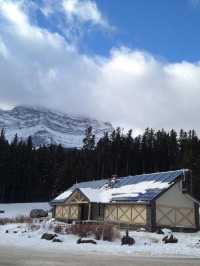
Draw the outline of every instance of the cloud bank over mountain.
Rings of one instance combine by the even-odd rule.
[[[158,128],[199,128],[198,119],[200,108],[199,100],[200,96],[200,62],[191,63],[186,61],[170,63],[145,51],[131,49],[125,46],[113,47],[110,51],[108,56],[90,55],[81,52],[74,36],[76,32],[84,34],[84,30],[97,27],[105,31],[110,31],[114,28],[101,12],[94,1],[83,1],[73,0],[57,1],[56,8],[52,9],[56,1],[45,1],[42,7],[30,1],[0,1],[0,106],[10,106],[22,104],[39,105],[72,113],[93,116],[98,119],[111,121],[115,125],[121,125],[127,128],[143,129],[148,126]],[[38,22],[38,18],[33,12],[40,12],[45,15],[50,24],[58,11],[62,16],[62,23],[60,22],[60,30],[53,31]]]

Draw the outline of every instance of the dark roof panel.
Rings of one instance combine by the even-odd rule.
[[[130,191],[127,191],[127,197],[123,189],[123,193],[113,194],[111,201],[131,202],[143,202],[141,201],[149,202],[160,194],[167,187],[162,185],[161,183],[169,185],[175,182],[179,176],[184,175],[185,172],[190,171],[186,169],[181,170],[177,170],[173,171],[161,172],[146,174],[131,176],[121,177],[116,180],[112,187],[113,189],[118,188],[116,189],[126,186],[131,185],[138,184],[142,182],[147,182],[152,181],[159,185],[152,188],[150,190],[148,185],[146,189],[144,192],[137,191],[137,193],[130,193]],[[72,186],[69,190],[73,191],[78,188],[85,188],[98,189],[102,188],[101,191],[107,189],[109,183],[108,179],[103,179],[101,180],[97,180],[79,183]],[[59,201],[56,199],[51,202],[53,203]],[[61,200],[64,201],[64,199]]]

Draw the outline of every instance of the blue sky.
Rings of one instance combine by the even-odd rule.
[[[199,47],[200,39],[199,29],[200,21],[200,0],[74,0],[0,0],[0,108],[9,108],[20,104],[39,105],[75,114],[94,117],[98,119],[111,121],[115,125],[140,131],[147,127],[160,128],[190,129],[195,127],[199,132],[200,92],[200,51]]]
[[[127,0],[123,1],[119,0],[97,0],[98,5],[110,20],[117,28],[117,32],[112,37],[102,40],[106,42],[106,48],[111,47],[115,44],[121,45],[122,43],[132,48],[137,48],[146,50],[151,53],[165,58],[171,61],[184,60],[195,61],[200,59],[200,51],[199,47],[200,39],[200,31],[199,27],[200,23],[200,5],[197,1],[185,0],[150,0]],[[102,44],[101,38],[88,38],[92,49],[101,53],[106,53],[106,49]]]
[[[200,1],[196,0],[153,0],[149,1],[145,0],[125,0],[122,4],[122,0],[96,0],[97,7],[113,27],[113,31],[107,31],[103,30],[99,27],[90,29],[89,32],[86,31],[79,44],[80,51],[87,53],[91,53],[103,55],[108,55],[110,50],[114,46],[126,45],[132,49],[141,49],[172,62],[186,60],[193,62],[199,60],[200,56],[199,44],[200,40],[199,28],[200,22]],[[58,24],[62,17],[61,13],[54,14],[51,19],[45,17],[41,12],[37,12],[37,23],[42,27],[46,27],[51,31],[58,31]],[[44,1],[38,0],[33,2],[43,5]]]
[[[200,1],[198,5],[198,0],[163,0],[165,1],[155,0],[148,1],[146,0],[126,0],[122,2],[122,0],[97,0],[96,3],[99,9],[113,26],[116,29],[111,32],[107,32],[103,31],[99,28],[91,30],[90,32],[85,34],[80,47],[84,52],[91,53],[95,53],[103,55],[107,55],[113,46],[118,46],[125,45],[133,49],[143,49],[155,55],[165,58],[170,61],[178,61],[182,60],[195,61],[200,58],[200,52],[199,48],[200,38],[199,30],[200,20]],[[54,17],[54,22],[50,24],[41,18],[40,24],[47,27],[51,30],[58,30],[55,26],[56,14]],[[41,1],[36,2],[41,3]]]

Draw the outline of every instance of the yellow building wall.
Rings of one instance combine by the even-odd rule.
[[[80,213],[80,209],[79,205],[65,205],[63,206],[56,206],[55,214],[55,218],[66,219],[75,219],[73,220],[79,219]]]
[[[146,225],[147,221],[147,210],[146,206],[141,204],[142,205],[136,204],[138,205],[130,204],[125,205],[121,204],[109,204],[105,206],[104,215],[104,220],[107,221],[117,222],[134,224],[137,225]]]

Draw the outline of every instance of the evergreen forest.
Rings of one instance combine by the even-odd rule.
[[[19,202],[48,201],[77,182],[97,179],[108,178],[115,174],[119,177],[123,176],[162,171],[186,168],[191,169],[193,174],[193,192],[196,197],[200,199],[200,140],[194,130],[177,132],[174,130],[169,131],[161,130],[155,130],[147,128],[142,135],[134,136],[132,129],[125,133],[119,127],[109,134],[105,132],[104,136],[97,141],[91,127],[86,130],[83,145],[81,149],[68,149],[64,148],[60,145],[55,145],[34,147],[30,136],[25,142],[15,136],[11,143],[6,140],[4,128],[1,130],[0,137],[0,202]]]

